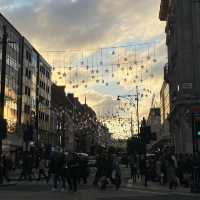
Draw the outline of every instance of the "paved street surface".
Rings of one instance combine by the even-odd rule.
[[[102,191],[98,188],[95,187],[91,184],[93,177],[90,179],[90,183],[87,185],[83,185],[79,186],[79,189],[77,193],[67,191],[63,192],[58,191],[53,193],[51,190],[51,185],[47,185],[44,181],[39,182],[35,181],[31,182],[21,182],[16,184],[0,187],[0,200],[46,200],[44,199],[51,200],[63,200],[67,199],[72,200],[135,200],[133,199],[140,200],[172,200],[189,200],[196,199],[194,200],[200,199],[200,195],[192,194],[189,191],[189,189],[178,188],[176,191],[171,191],[165,186],[160,186],[157,184],[150,183],[149,188],[145,188],[142,183],[139,183],[132,185],[129,179],[129,169],[122,167],[123,183],[121,188],[118,192],[111,186],[108,187],[106,191]]]
[[[106,191],[102,191],[90,185],[80,186],[79,191],[76,193],[66,191],[64,192],[52,192],[50,186],[47,186],[45,183],[39,182],[26,183],[24,182],[19,184],[10,186],[0,187],[0,199],[3,200],[42,200],[46,199],[51,200],[62,200],[66,199],[75,200],[133,200],[131,199],[141,200],[151,199],[158,200],[185,200],[200,199],[200,195],[195,195],[195,194],[173,191],[157,191],[155,190],[142,188],[140,189],[129,188],[123,187],[118,191],[111,187],[109,187]]]

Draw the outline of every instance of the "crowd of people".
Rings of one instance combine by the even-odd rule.
[[[194,175],[193,170],[195,166],[197,168],[197,172],[195,176],[197,180],[197,184],[200,184],[200,156],[193,157],[193,155],[186,154],[182,154],[176,155],[172,152],[166,152],[162,154],[153,155],[155,154],[149,155],[147,153],[146,159],[144,156],[140,156],[133,154],[130,155],[128,160],[130,167],[132,182],[134,183],[138,181],[143,180],[143,181],[147,187],[149,181],[158,182],[162,185],[168,185],[169,189],[176,189],[177,185],[187,188],[191,186],[193,181]]]
[[[16,160],[13,163],[13,160],[9,154],[3,155],[3,159],[1,165],[1,169],[3,180],[8,182],[14,178],[10,175],[14,173],[12,172],[18,171],[15,176],[15,180],[20,181],[45,180],[48,184],[52,185],[52,191],[56,191],[59,190],[63,191],[67,188],[71,191],[76,192],[79,184],[87,184],[90,173],[90,167],[88,163],[88,156],[82,153],[66,152],[60,151],[62,150],[58,148],[48,152],[43,150],[37,151],[34,148],[29,151],[22,151]],[[96,167],[96,174],[93,182],[94,186],[98,186],[103,190],[109,182],[115,185],[117,190],[120,186],[121,182],[121,173],[119,165],[119,160],[117,156],[113,154],[106,152],[101,152],[97,157],[97,161],[94,167]],[[67,182],[68,188],[66,185]]]
[[[96,163],[91,167],[95,167],[94,179],[90,175],[90,168],[88,156],[83,153],[62,152],[60,148],[49,151],[31,149],[28,151],[22,151],[14,161],[9,154],[3,155],[0,166],[3,180],[8,182],[13,179],[12,175],[14,171],[19,171],[15,175],[15,180],[20,181],[45,180],[48,184],[52,186],[52,190],[55,191],[59,190],[63,191],[67,188],[71,191],[76,192],[80,184],[87,184],[89,176],[91,177],[94,186],[98,186],[103,190],[105,190],[108,184],[112,184],[117,189],[119,189],[122,181],[122,175],[120,165],[122,160],[120,155],[107,151],[103,151],[97,154],[95,159]],[[127,156],[127,164],[130,168],[130,174],[133,185],[137,182],[144,183],[147,187],[149,182],[156,182],[162,185],[166,185],[171,189],[178,187],[176,186],[189,187],[193,184],[194,178],[196,182],[200,187],[200,155],[196,156],[185,154],[176,155],[171,152],[165,152],[165,153],[141,155],[131,154]],[[194,166],[197,170],[194,174]]]

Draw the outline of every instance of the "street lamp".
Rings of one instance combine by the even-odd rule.
[[[139,136],[139,123],[140,125],[139,118],[139,97],[138,86],[136,86],[136,94],[134,95],[118,95],[117,99],[118,101],[122,99],[121,98],[129,100],[132,105],[135,105],[134,102],[135,101],[136,101],[136,109],[137,125],[137,131]],[[132,121],[132,116],[131,119]]]

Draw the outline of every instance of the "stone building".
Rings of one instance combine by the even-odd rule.
[[[74,151],[75,146],[74,145],[74,133],[75,127],[72,116],[70,116],[70,113],[68,107],[68,103],[67,98],[65,92],[65,86],[58,86],[54,84],[52,84],[51,93],[51,105],[50,126],[50,134],[49,143],[53,146],[61,146],[67,151]]]
[[[151,127],[151,131],[152,135],[156,136],[155,137],[154,140],[152,140],[150,145],[148,147],[149,150],[152,146],[154,144],[160,140],[161,136],[161,123],[160,108],[151,108],[147,119],[147,126],[150,126]]]
[[[169,89],[169,85],[164,80],[162,87],[160,91],[160,102],[161,124],[161,128],[160,143],[162,143],[164,145],[171,145],[172,141],[172,137],[170,133],[169,124],[170,105]]]
[[[193,139],[194,133],[192,128],[193,126],[193,122],[192,117],[194,112],[198,112],[200,105],[200,91],[199,87],[200,69],[200,51],[199,47],[200,39],[200,5],[198,1],[186,0],[161,0],[160,12],[159,17],[161,21],[166,21],[166,42],[168,49],[168,63],[164,69],[165,73],[164,75],[165,81],[169,84],[170,106],[170,113],[169,117],[170,127],[170,131],[173,137],[173,142],[175,146],[176,153],[193,153]]]

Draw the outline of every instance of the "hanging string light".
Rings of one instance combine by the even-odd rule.
[[[55,65],[56,67],[52,72],[57,74],[56,78],[61,81],[69,79],[68,83],[76,88],[82,85],[84,86],[94,82],[98,83],[100,82],[106,86],[110,86],[109,82],[116,76],[119,80],[115,81],[118,86],[122,81],[128,84],[139,84],[139,80],[142,84],[146,84],[145,79],[149,79],[147,75],[148,73],[152,79],[154,76],[152,69],[153,63],[157,62],[156,55],[156,45],[146,44],[146,50],[138,45],[131,46],[127,45],[116,47],[112,47],[106,51],[104,50],[107,48],[99,48],[98,50],[87,50],[83,49],[79,50],[72,50],[67,54],[69,58],[68,60],[69,62],[68,66],[64,65],[60,63],[61,59],[61,53],[57,55],[56,59],[53,59],[54,64],[53,69]],[[138,63],[138,54],[144,55],[145,51],[147,53],[146,58],[144,64],[144,58]],[[88,80],[94,80],[87,83],[85,79],[80,76],[84,73],[92,74],[88,76]],[[152,48],[154,48],[153,59],[151,59],[150,50]],[[72,67],[76,65],[75,72]],[[150,66],[148,61],[151,61],[152,65]],[[72,72],[73,74],[74,80],[72,80]],[[50,59],[56,56],[54,54],[53,57],[48,58]],[[92,55],[88,52],[92,51]],[[69,69],[69,73],[65,72]],[[75,56],[71,57],[73,53]],[[121,72],[117,69],[119,68]],[[76,51],[76,53],[73,52]],[[98,68],[101,67],[101,69]],[[101,76],[101,78],[98,77]]]
[[[149,45],[148,47],[148,51],[147,60],[150,60],[151,58],[149,50]]]

